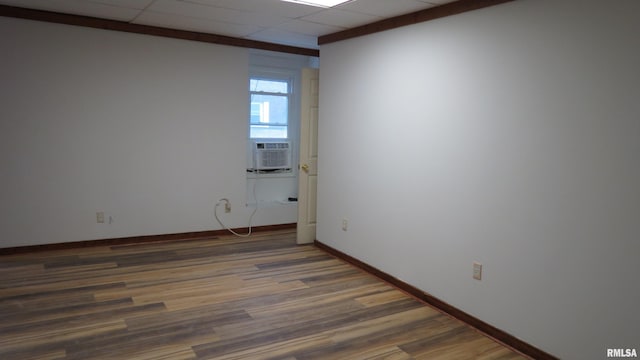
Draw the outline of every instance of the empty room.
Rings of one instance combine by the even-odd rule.
[[[640,2],[636,0],[356,0],[318,4],[304,0],[0,0],[0,359],[581,359],[638,358],[640,337]]]

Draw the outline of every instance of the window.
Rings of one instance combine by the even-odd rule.
[[[252,139],[260,138],[267,139],[288,139],[289,112],[291,89],[290,81],[276,78],[257,77],[251,76],[249,86],[250,94],[250,102],[249,137]]]

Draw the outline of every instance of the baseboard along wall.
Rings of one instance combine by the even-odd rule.
[[[395,277],[319,241],[315,240],[314,245],[330,254],[363,270],[371,274],[419,300],[465,323],[497,341],[527,357],[538,360],[558,360],[558,358],[531,345],[453,306]]]
[[[155,242],[209,238],[215,238],[224,235],[230,234],[228,230],[222,229],[218,230],[213,230],[156,235],[148,235],[118,238],[59,243],[46,244],[4,248],[0,248],[0,256],[24,253],[29,253],[43,251],[90,247],[99,246],[106,246]],[[252,232],[257,232],[272,231],[296,228],[296,223],[289,223],[285,224],[281,224],[252,227]],[[240,233],[246,233],[249,228],[235,228],[234,231]]]

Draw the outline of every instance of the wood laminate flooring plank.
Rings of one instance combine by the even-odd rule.
[[[462,323],[422,303],[374,277],[310,245],[295,245],[295,233],[289,229],[257,233],[247,238],[224,236],[208,239],[194,239],[46,251],[0,256],[0,359],[128,359],[132,360],[241,359],[480,359],[489,360],[525,358]]]

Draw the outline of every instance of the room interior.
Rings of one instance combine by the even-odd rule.
[[[79,26],[9,16],[19,1],[2,1],[1,43],[0,152],[1,175],[0,246],[3,250],[66,243],[216,231],[222,229],[213,219],[213,206],[222,197],[230,199],[234,210],[225,218],[231,228],[244,228],[251,211],[247,172],[247,81],[252,67],[320,68],[320,90],[317,243],[377,270],[554,357],[566,359],[602,359],[609,349],[638,349],[640,291],[637,286],[640,225],[640,119],[640,37],[640,2],[629,0],[606,2],[591,0],[514,0],[444,16],[435,13],[455,3],[428,1],[418,8],[414,0],[393,17],[416,11],[427,19],[397,27],[378,15],[351,11],[348,24],[329,24],[330,13],[304,14],[316,27],[312,36],[289,24],[244,34],[237,25],[213,40],[186,41],[167,14],[152,11],[123,27],[133,31],[110,31],[104,24]],[[295,195],[295,181],[290,177],[269,179],[259,196],[271,200],[252,217],[254,227],[294,224],[297,220],[296,205],[274,201]],[[172,27],[174,36],[156,36],[136,32],[137,26]],[[473,263],[482,264],[482,280],[473,279]],[[222,32],[215,21],[209,31],[190,27],[187,32]],[[104,212],[105,223],[96,223],[96,211]],[[118,12],[105,20],[120,21],[124,15]],[[288,35],[278,44],[273,36],[284,32]],[[374,33],[368,23],[385,30]],[[204,7],[200,0],[186,5]],[[156,3],[169,8],[170,0]]]

